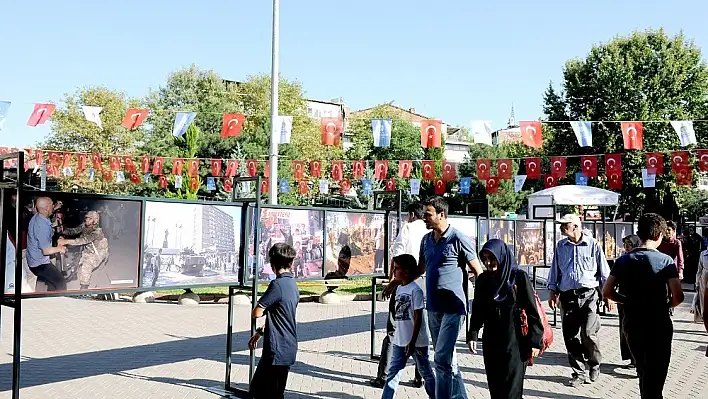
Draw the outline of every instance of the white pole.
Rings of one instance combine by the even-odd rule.
[[[269,161],[270,159],[269,184],[269,204],[277,204],[278,192],[278,148],[280,135],[277,128],[276,123],[278,115],[278,100],[279,74],[278,70],[279,58],[279,0],[273,0],[273,15],[272,38],[272,61],[271,84],[271,129],[270,152]]]

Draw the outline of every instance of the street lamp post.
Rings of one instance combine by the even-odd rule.
[[[279,0],[273,0],[272,42],[272,60],[271,83],[271,133],[269,161],[270,159],[269,200],[269,204],[277,204],[278,198],[278,148],[280,135],[277,130],[278,108],[279,95],[278,91],[279,85],[279,15]]]

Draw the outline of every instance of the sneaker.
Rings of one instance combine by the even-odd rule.
[[[412,382],[415,388],[421,388],[423,386],[423,382],[422,379],[414,379]]]
[[[596,382],[598,379],[600,375],[600,371],[598,367],[597,369],[594,369],[590,370],[589,377],[590,381],[592,382]]]
[[[385,384],[385,382],[383,379],[379,378],[376,378],[369,380],[369,383],[372,387],[377,388],[383,388]]]
[[[571,379],[569,382],[569,386],[572,387],[578,387],[582,385],[586,382],[586,379],[584,375],[573,374]]]

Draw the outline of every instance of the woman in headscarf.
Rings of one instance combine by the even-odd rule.
[[[622,304],[618,304],[618,314],[620,335],[620,348],[622,360],[629,360],[629,364],[623,367],[629,369],[633,369],[636,367],[626,339],[622,331],[624,311]],[[634,249],[641,245],[641,241],[637,235],[630,235],[623,238],[623,247],[626,255]]]
[[[696,294],[694,297],[694,301],[692,305],[691,310],[694,315],[694,321],[697,323],[704,323],[706,318],[708,318],[708,312],[705,307],[708,305],[705,301],[706,296],[706,292],[708,288],[708,250],[705,250],[700,253],[698,264],[695,283],[696,289]]]
[[[480,261],[485,264],[486,270],[477,279],[467,340],[470,350],[475,354],[479,331],[484,326],[483,341],[483,356],[489,391],[492,399],[515,399],[522,398],[524,377],[529,360],[539,354],[543,337],[543,327],[537,308],[532,284],[526,272],[518,269],[515,257],[512,251],[502,240],[492,239],[485,244],[479,254]],[[525,315],[525,322],[522,321],[522,310]]]

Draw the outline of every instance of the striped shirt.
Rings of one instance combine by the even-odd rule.
[[[578,243],[574,243],[567,238],[560,240],[555,247],[554,255],[548,278],[548,288],[553,291],[560,292],[582,288],[595,288],[606,281],[610,271],[604,252],[600,245],[594,238],[583,235]]]

